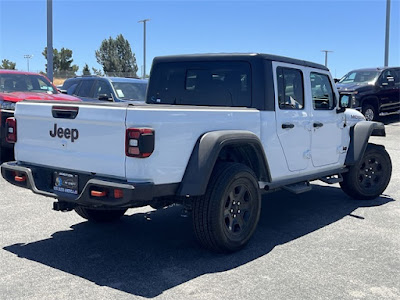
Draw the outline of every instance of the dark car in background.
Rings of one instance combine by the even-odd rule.
[[[341,78],[337,84],[337,88],[341,96],[347,95],[346,99],[349,99],[347,107],[354,108],[362,112],[366,119],[370,121],[375,120],[382,114],[396,112],[400,110],[400,67],[386,67],[382,68],[373,68],[353,70]]]
[[[64,83],[60,90],[67,94],[76,96],[84,101],[97,102],[111,101],[116,102],[135,101],[140,102],[144,102],[147,88],[147,80],[130,78],[116,77],[83,76],[67,79]]]
[[[0,161],[8,160],[12,160],[14,151],[13,152],[14,144],[6,140],[13,133],[7,132],[6,120],[13,117],[16,103],[23,100],[60,101],[81,101],[80,99],[69,95],[65,95],[59,92],[55,86],[44,76],[36,73],[11,70],[0,70]]]

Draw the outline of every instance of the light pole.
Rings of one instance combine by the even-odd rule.
[[[53,40],[52,11],[52,0],[47,0],[47,76],[48,78],[52,83],[53,79]]]
[[[390,19],[390,0],[387,0],[386,11],[386,23],[385,42],[385,51],[384,66],[386,67],[388,66],[389,56],[389,37]]]
[[[143,80],[146,76],[146,22],[150,21],[150,19],[146,19],[138,21],[138,23],[143,23],[144,34],[143,47],[143,55],[144,59],[143,66]]]
[[[29,59],[33,58],[33,55],[27,54],[23,56],[25,57],[23,58],[27,59],[27,69],[29,73]]]
[[[328,63],[328,52],[332,52],[334,51],[326,50],[321,50],[321,52],[325,52],[325,67],[327,67]]]

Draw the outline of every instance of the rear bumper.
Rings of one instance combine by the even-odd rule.
[[[52,174],[57,171],[49,168],[23,165],[16,162],[6,162],[1,165],[1,171],[3,178],[14,185],[32,190],[34,193],[57,199],[61,201],[89,207],[137,207],[149,204],[156,198],[174,195],[177,188],[178,184],[159,185],[155,185],[151,182],[128,182],[112,178],[97,177],[94,175],[76,172],[72,172],[79,176],[79,185],[81,186],[77,195],[55,191],[52,187],[54,182]],[[106,195],[99,197],[90,195],[93,190],[106,191]],[[115,189],[122,190],[122,196],[121,194],[116,198],[114,192]],[[15,176],[18,176],[18,181]]]

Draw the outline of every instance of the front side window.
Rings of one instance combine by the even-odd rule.
[[[278,92],[278,103],[280,109],[294,109],[300,110],[304,108],[304,95],[303,80],[303,76],[301,71],[297,69],[278,67],[277,70]]]
[[[99,98],[100,95],[107,95],[110,99],[111,95],[111,91],[110,86],[106,83],[108,82],[98,80],[95,85],[94,92],[94,98]]]
[[[310,76],[312,92],[313,109],[318,110],[333,110],[336,106],[336,99],[332,87],[331,82],[328,75],[324,74],[316,73],[311,73]]]
[[[391,86],[395,85],[396,79],[396,75],[394,71],[395,70],[385,70],[382,74],[379,80],[379,83],[383,86]]]

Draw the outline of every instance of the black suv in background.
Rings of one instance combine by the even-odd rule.
[[[377,119],[381,113],[390,113],[400,110],[400,67],[387,67],[383,68],[373,68],[354,70],[348,73],[340,79],[337,85],[338,90],[341,96],[348,95],[345,99],[349,99],[348,104],[345,106],[354,108],[362,112],[367,120],[371,121]]]
[[[64,93],[75,96],[85,101],[95,102],[110,101],[118,102],[135,101],[144,102],[147,88],[147,80],[130,78],[116,77],[83,76],[70,78],[65,81],[60,89]]]

